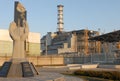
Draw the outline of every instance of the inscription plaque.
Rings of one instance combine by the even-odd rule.
[[[8,72],[12,63],[13,62],[4,62],[4,63],[0,70],[0,77],[7,77]]]
[[[21,65],[22,65],[23,77],[29,77],[34,76],[34,75],[30,66],[29,62],[22,62]]]

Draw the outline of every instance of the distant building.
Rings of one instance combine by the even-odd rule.
[[[75,52],[83,54],[87,54],[85,55],[92,53],[99,53],[101,51],[100,48],[100,42],[96,41],[91,41],[87,39],[90,37],[91,37],[99,35],[99,32],[95,31],[87,30],[74,30],[76,31],[64,32],[58,32],[52,33],[50,32],[41,39],[41,49],[43,54],[60,54],[71,53]]]
[[[100,56],[98,57],[103,59],[100,59],[99,60],[97,58],[94,60],[98,60],[99,61],[97,62],[111,63],[116,63],[120,64],[120,30],[116,30],[118,31],[115,31],[104,34],[94,37],[93,37],[88,40],[100,41],[101,43],[101,55],[104,55],[100,57]]]
[[[80,54],[80,53],[83,54],[87,54],[85,55],[92,53],[99,53],[100,51],[100,42],[94,41],[92,41],[88,40],[90,36],[91,37],[99,35],[99,32],[98,31],[84,30],[77,30],[68,32],[64,32],[64,28],[63,24],[64,26],[63,17],[63,7],[65,6],[61,5],[58,5],[57,7],[58,11],[57,9],[58,12],[57,17],[58,15],[57,21],[58,19],[57,26],[57,30],[58,28],[57,32],[51,33],[53,32],[48,32],[47,35],[43,36],[41,40],[41,46],[42,54],[55,54],[76,53],[76,52]]]
[[[25,47],[26,45],[25,50],[27,55],[30,56],[34,56],[38,55],[39,57],[40,53],[40,33],[30,32],[29,31],[29,35],[27,39],[25,45],[26,43]],[[9,35],[9,31],[8,30],[0,29],[0,56],[11,56],[12,55],[13,43],[13,42]]]

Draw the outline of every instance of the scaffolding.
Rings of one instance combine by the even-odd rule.
[[[89,39],[89,38],[94,36],[95,35],[99,35],[99,32],[95,31],[88,30],[86,29],[87,30],[74,31],[75,33],[76,31],[77,39],[77,52],[79,52],[81,54],[90,55],[88,54],[95,53],[100,53],[101,49],[101,45],[100,41],[96,41],[92,40],[92,41],[87,39]]]

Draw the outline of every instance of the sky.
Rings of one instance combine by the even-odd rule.
[[[68,31],[86,29],[98,31],[99,28],[101,33],[106,33],[111,32],[115,30],[120,30],[120,0],[1,0],[0,3],[0,29],[9,29],[10,22],[11,23],[14,19],[14,2],[17,1],[18,1],[23,4],[27,11],[27,21],[29,25],[30,32],[39,32],[41,35],[42,36],[46,34],[48,33],[46,32],[56,32],[57,30],[57,5],[62,4],[60,5],[64,5],[64,11],[63,9],[64,16],[63,14],[64,20],[64,31]]]

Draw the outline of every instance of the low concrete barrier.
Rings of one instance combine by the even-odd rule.
[[[98,64],[83,64],[81,68],[86,69],[97,68],[98,66]]]
[[[102,68],[113,69],[120,69],[120,65],[98,65],[98,68]]]
[[[83,64],[67,64],[68,67],[75,66],[81,66]]]
[[[68,64],[67,67],[70,67],[68,68],[72,70],[73,69],[86,69],[97,68],[98,66],[98,64]]]

